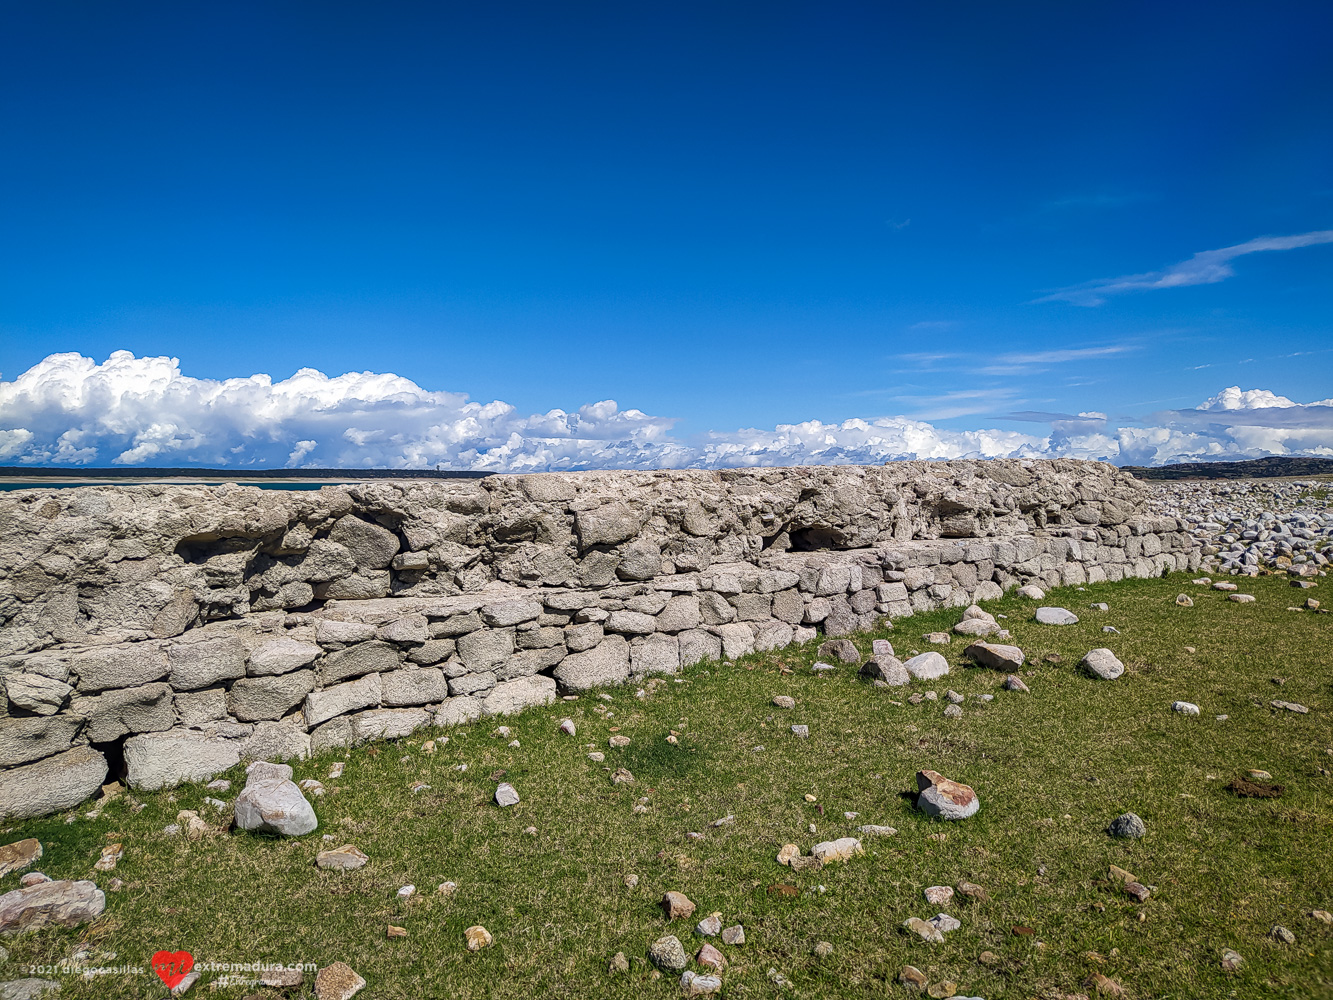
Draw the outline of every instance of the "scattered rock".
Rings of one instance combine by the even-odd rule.
[[[779,851],[776,857],[778,863],[785,866],[790,864],[792,858],[800,856],[800,849],[798,845],[794,844],[785,844]]]
[[[930,919],[928,922],[935,927],[942,933],[946,933],[959,929],[962,923],[948,914],[940,913]]]
[[[1007,690],[1025,693],[1031,693],[1029,688],[1021,678],[1015,674],[1011,674],[1006,677],[1004,686]]]
[[[15,980],[0,982],[0,1000],[55,1000],[61,991],[61,984],[55,981],[29,977]]]
[[[722,987],[722,982],[720,978],[714,975],[702,975],[686,970],[682,975],[680,982],[684,995],[691,996],[709,995],[720,991]]]
[[[917,935],[929,943],[943,943],[944,939],[942,933],[934,924],[916,917],[910,917],[901,925],[904,929]]]
[[[51,926],[72,927],[95,919],[105,908],[105,895],[93,882],[60,880],[43,882],[29,887],[17,889],[0,896],[0,934],[10,935]]]
[[[666,935],[659,938],[650,945],[648,951],[649,958],[657,967],[667,971],[678,972],[684,970],[688,962],[688,957],[679,939],[673,935]]]
[[[1236,593],[1228,594],[1227,600],[1231,602],[1240,603],[1252,603],[1256,601],[1256,599],[1253,595]]]
[[[599,751],[594,751],[587,755],[589,759],[596,763],[601,763],[605,761],[605,754]]]
[[[575,724],[571,719],[567,718],[562,720],[559,726],[560,731],[570,736],[575,736],[577,731]]]
[[[1113,680],[1121,676],[1124,672],[1124,665],[1114,654],[1111,650],[1104,648],[1097,648],[1088,652],[1081,661],[1080,664],[1088,674],[1103,680]]]
[[[1184,701],[1175,701],[1172,705],[1173,711],[1182,714],[1196,716],[1200,715],[1200,708],[1196,704]]]
[[[392,925],[388,925],[387,930],[386,937],[391,938],[406,938],[408,935],[406,929],[400,926]]]
[[[1146,826],[1141,818],[1132,812],[1127,812],[1115,818],[1108,827],[1107,831],[1111,836],[1120,838],[1139,839],[1146,835]]]
[[[927,988],[929,981],[927,976],[918,969],[910,965],[904,965],[900,971],[898,977],[898,982],[911,990],[923,991]]]
[[[494,794],[494,800],[497,806],[504,807],[509,807],[519,804],[521,800],[518,794],[512,785],[506,782],[503,782],[498,785]]]
[[[816,858],[823,864],[847,860],[855,855],[865,853],[859,839],[846,837],[819,843],[812,848],[812,856]]]
[[[484,926],[474,925],[464,930],[467,951],[476,952],[491,945],[493,941],[493,936]]]
[[[1103,996],[1120,997],[1125,996],[1125,990],[1115,981],[1100,973],[1093,973],[1087,981],[1087,985]]]
[[[1234,950],[1228,948],[1222,950],[1221,962],[1222,971],[1231,972],[1237,971],[1244,964],[1244,960],[1242,956]]]
[[[1175,600],[1176,604],[1183,607],[1193,607],[1194,603],[1191,597],[1188,594],[1180,593]]]
[[[858,832],[869,835],[876,836],[894,836],[897,832],[896,828],[890,826],[867,824],[858,827]]]
[[[931,680],[949,674],[949,666],[947,660],[937,652],[929,651],[912,657],[902,664],[912,678],[919,680]]]
[[[1023,666],[1025,662],[1025,655],[1019,647],[985,642],[977,642],[968,646],[965,651],[966,656],[981,665],[994,669],[1013,671]]]
[[[614,785],[625,783],[634,783],[635,779],[632,773],[626,768],[620,767],[615,770],[610,777],[611,783]]]
[[[1294,945],[1296,941],[1295,935],[1289,930],[1283,926],[1279,925],[1274,925],[1270,931],[1270,937],[1287,945]]]
[[[1223,581],[1212,584],[1212,589],[1219,591],[1230,592],[1238,591],[1238,585],[1228,582]]]
[[[709,943],[705,942],[696,954],[695,959],[697,963],[705,967],[720,971],[726,968],[727,963],[725,958],[719,950]]]
[[[821,960],[832,955],[834,951],[833,945],[829,941],[820,940],[812,950],[813,955]]]
[[[860,655],[855,644],[850,639],[840,638],[826,641],[818,647],[817,656],[820,660],[835,659],[848,664],[853,664],[860,661]]]
[[[721,933],[721,921],[720,914],[714,913],[700,921],[695,928],[697,934],[706,937],[714,937]]]
[[[772,700],[772,704],[779,708],[791,710],[795,708],[795,701],[792,697],[785,695],[777,695]]]
[[[0,848],[0,877],[29,866],[42,857],[43,847],[34,837],[7,844]]]
[[[796,736],[800,738],[808,738],[809,734],[809,729],[808,725],[801,724],[791,726],[791,732]]]
[[[1292,702],[1280,700],[1275,700],[1269,703],[1275,709],[1289,711],[1300,714],[1308,714],[1309,710],[1307,706]]]
[[[730,946],[737,946],[745,944],[745,934],[743,926],[739,924],[723,929],[721,936],[724,943]]]
[[[789,865],[795,871],[812,871],[819,870],[822,866],[822,861],[811,854],[810,856],[796,856],[791,859]],[[813,833],[813,824],[811,824],[812,830]]]
[[[927,902],[933,905],[940,906],[946,905],[953,899],[954,891],[952,888],[945,886],[932,886],[924,889],[924,896]]]
[[[1136,881],[1132,880],[1123,883],[1123,889],[1126,894],[1140,903],[1146,902],[1150,898],[1151,892],[1147,887]]]
[[[447,881],[440,884],[437,889],[437,893],[445,898],[449,898],[453,896],[457,893],[458,887],[457,883],[451,881]]]
[[[628,973],[630,969],[630,965],[627,956],[622,952],[617,952],[611,960],[608,971],[612,974],[621,974]]]
[[[1333,913],[1325,910],[1316,909],[1311,911],[1307,914],[1310,918],[1316,919],[1326,924],[1333,925]]]
[[[314,831],[319,825],[314,811],[292,779],[291,766],[256,760],[247,767],[246,786],[235,801],[234,812],[236,825],[239,829],[288,836],[300,836]]]
[[[620,734],[616,734],[609,737],[608,744],[614,748],[622,748],[630,745],[631,741],[629,737]]]
[[[987,902],[990,898],[986,890],[980,885],[967,881],[960,881],[957,885],[957,891],[963,895],[975,900],[982,902]]]
[[[927,643],[937,645],[945,645],[951,643],[951,636],[945,632],[932,632],[921,635],[922,640]]]
[[[919,792],[916,805],[929,816],[949,820],[961,820],[974,815],[980,808],[979,799],[972,788],[947,778],[932,770],[918,771],[916,776]]]
[[[928,988],[927,993],[934,1000],[951,1000],[956,996],[957,985],[953,981],[946,980],[933,984]]]
[[[1079,623],[1078,617],[1066,609],[1057,607],[1043,607],[1036,610],[1035,619],[1039,624],[1054,625],[1067,625]]]
[[[667,920],[686,919],[693,915],[697,906],[683,894],[675,891],[668,891],[664,895],[660,903]]]
[[[1043,600],[1046,596],[1044,591],[1039,587],[1030,584],[1019,588],[1016,592],[1018,596],[1033,600]]]
[[[902,686],[910,683],[911,677],[906,668],[897,658],[890,654],[881,654],[874,656],[863,664],[859,672],[860,676],[868,678],[881,685],[894,686]]]
[[[944,717],[953,718],[959,718],[964,714],[962,708],[956,704],[951,704],[946,707],[942,713]]]

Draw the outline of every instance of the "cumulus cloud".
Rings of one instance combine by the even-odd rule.
[[[1078,457],[1141,464],[1273,454],[1333,454],[1333,399],[1304,405],[1262,390],[1227,389],[1195,408],[1156,414],[1148,427],[1113,428],[1103,412],[1056,413],[1025,411],[1006,418],[1048,425],[1048,434],[996,429],[952,430],[902,415],[828,423],[813,421],[708,433],[695,441],[672,437],[673,419],[622,408],[610,400],[528,415],[503,402],[476,403],[461,393],[428,390],[399,375],[362,372],[330,377],[309,367],[277,382],[265,374],[222,381],[186,376],[175,358],[140,358],[122,350],[101,363],[78,354],[53,354],[10,382],[0,381],[0,460],[21,465],[238,468],[434,468],[504,472],[606,468],[709,468],[812,464],[869,464],[913,458]]]
[[[1258,252],[1296,249],[1333,242],[1333,229],[1279,237],[1266,236],[1228,247],[1196,253],[1190,258],[1161,270],[1092,281],[1064,288],[1037,299],[1037,303],[1063,301],[1082,306],[1097,306],[1103,304],[1108,296],[1129,292],[1172,288],[1221,282],[1235,274],[1230,262],[1239,257]]]

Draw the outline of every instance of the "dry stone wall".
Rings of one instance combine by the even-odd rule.
[[[123,769],[132,787],[157,788],[209,777],[247,758],[276,760],[549,703],[561,695],[678,670],[683,665],[847,634],[931,608],[987,600],[1023,583],[1077,584],[1198,567],[1200,547],[1177,519],[1144,515],[1144,491],[1135,480],[1101,463],[1011,461],[713,472],[549,474],[447,482],[378,483],[291,493],[232,487],[107,487],[28,491],[0,496],[0,679],[6,688],[0,726],[0,816],[37,815],[71,807],[96,790],[110,768]]]

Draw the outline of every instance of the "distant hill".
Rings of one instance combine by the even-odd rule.
[[[15,477],[25,479],[59,478],[66,479],[114,479],[219,478],[248,481],[262,479],[438,479],[481,478],[492,474],[488,472],[460,471],[441,471],[433,469],[246,469],[164,468],[123,467],[109,468],[45,468],[0,466],[0,477]]]
[[[1141,479],[1152,480],[1207,479],[1213,480],[1232,479],[1274,478],[1280,477],[1295,478],[1333,475],[1333,459],[1300,457],[1269,457],[1242,461],[1185,463],[1154,467],[1124,466],[1124,470]]]

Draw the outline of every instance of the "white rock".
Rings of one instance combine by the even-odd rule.
[[[912,678],[919,680],[930,680],[949,674],[949,665],[944,656],[937,652],[929,651],[912,657],[902,664]]]
[[[1066,609],[1057,607],[1044,607],[1037,609],[1035,617],[1038,623],[1050,625],[1065,625],[1074,624],[1079,621],[1078,617]]]
[[[494,799],[497,805],[501,807],[507,807],[519,804],[520,798],[518,794],[512,785],[508,783],[500,783],[495,792]]]
[[[1184,701],[1175,701],[1172,705],[1172,709],[1176,712],[1188,715],[1198,716],[1200,713],[1200,708],[1196,704]]]

